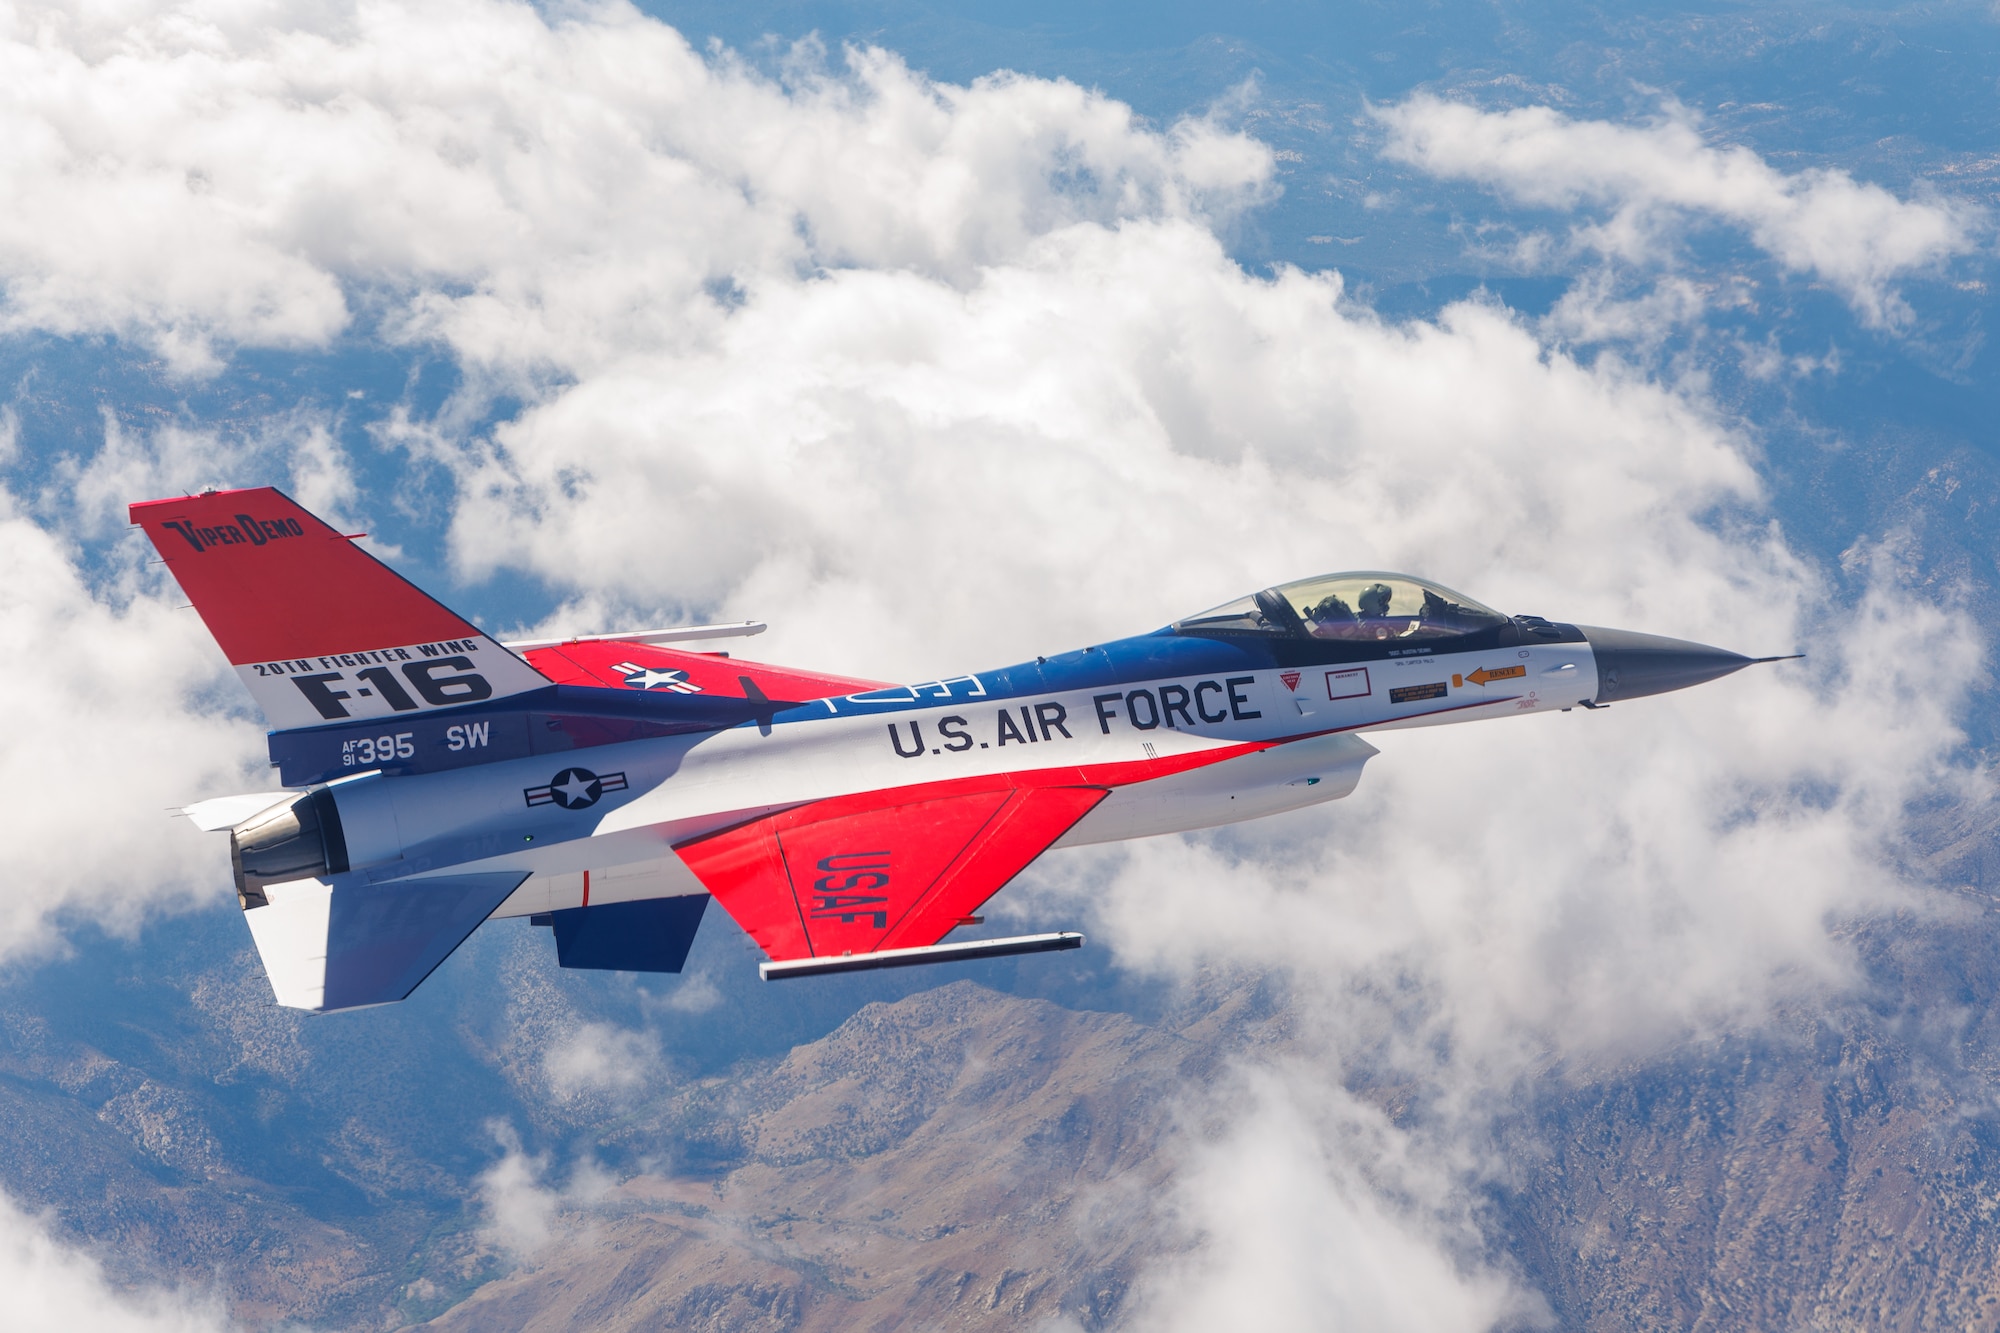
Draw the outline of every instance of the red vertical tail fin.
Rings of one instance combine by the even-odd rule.
[[[256,488],[137,503],[130,507],[130,521],[144,529],[275,730],[312,726],[352,718],[390,717],[504,697],[548,686],[548,678],[274,488]]]

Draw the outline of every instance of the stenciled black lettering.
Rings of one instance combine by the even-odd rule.
[[[1109,723],[1115,715],[1117,704],[1122,701],[1123,696],[1119,693],[1107,693],[1093,696],[1093,704],[1102,734],[1108,735],[1110,731]]]
[[[887,888],[891,878],[885,870],[866,870],[864,871],[836,872],[822,877],[815,881],[813,892],[823,894],[860,891]],[[871,901],[882,901],[878,898]]]
[[[237,523],[247,536],[250,544],[260,547],[266,544],[269,538],[261,522],[250,515],[239,513],[236,517]]]
[[[914,719],[910,724],[912,735],[913,748],[907,751],[903,750],[898,729],[899,724],[892,722],[888,724],[888,729],[895,752],[901,757],[917,757],[925,753],[919,725]]]
[[[1254,675],[1226,679],[1232,716],[1239,720],[1248,720],[1260,718],[1262,712],[1255,710],[1245,710],[1243,706],[1249,702],[1247,695],[1241,695],[1236,687],[1255,683]]]
[[[1140,689],[1129,692],[1125,697],[1126,710],[1128,719],[1135,728],[1143,730],[1155,729],[1159,726],[1160,718],[1157,701],[1150,691]],[[1142,699],[1145,703],[1147,718],[1143,721],[1139,717],[1138,704]]]
[[[1203,722],[1213,724],[1228,721],[1228,714],[1219,709],[1212,716],[1207,709],[1203,700],[1203,693],[1211,690],[1220,695],[1225,693],[1222,685],[1212,680],[1198,682],[1194,690],[1194,701],[1196,711]]]
[[[843,924],[853,924],[858,918],[867,917],[877,930],[887,928],[886,910],[868,910],[864,904],[886,902],[886,898],[878,897],[855,896],[849,903],[837,904],[830,900],[824,900],[812,910],[811,917],[816,920],[835,918]]]
[[[1027,743],[1027,739],[1015,725],[1012,714],[1006,708],[998,712],[998,722],[996,748],[1004,746],[1011,740],[1016,743]]]
[[[816,867],[824,873],[815,881],[812,891],[816,899],[809,913],[815,919],[837,918],[844,924],[852,924],[859,917],[869,917],[877,929],[887,929],[886,912],[874,906],[887,902],[887,897],[865,891],[887,888],[890,882],[888,850],[833,854],[819,859]]]
[[[403,674],[427,702],[435,706],[476,702],[493,696],[493,688],[483,677],[472,672],[473,664],[469,658],[459,656],[424,662],[412,662],[403,667]],[[437,673],[449,669],[455,670],[463,674],[438,678]]]
[[[1174,718],[1177,713],[1181,717],[1181,728],[1191,729],[1194,724],[1189,712],[1191,697],[1186,687],[1175,685],[1163,685],[1159,691],[1161,708],[1166,726],[1171,729],[1175,728]]]
[[[969,733],[965,730],[968,724],[964,717],[954,715],[942,718],[938,724],[939,734],[946,739],[945,749],[954,752],[961,752],[972,749],[975,742]]]
[[[1067,739],[1073,739],[1065,724],[1067,715],[1065,707],[1060,702],[1048,701],[1035,704],[1035,715],[1040,727],[1042,739],[1046,740],[1051,739],[1051,730],[1058,731]]]
[[[417,645],[417,649],[424,657],[438,657],[440,650],[440,646],[431,644],[421,644]]]
[[[326,673],[291,677],[293,682],[324,719],[338,719],[350,717],[350,712],[337,701],[352,697],[347,692],[332,689],[330,683],[344,679],[339,673]]]
[[[357,672],[357,678],[373,685],[384,700],[396,711],[417,710],[420,706],[408,693],[386,666],[374,666]]]
[[[853,869],[887,869],[891,853],[886,850],[834,854],[818,859],[817,868],[823,871],[835,871]]]
[[[167,520],[162,525],[177,532],[198,552],[205,549],[195,529],[185,521],[179,520]]]
[[[1023,704],[1019,709],[1028,742],[1034,743],[1039,741],[1035,724],[1031,715],[1029,705]]]

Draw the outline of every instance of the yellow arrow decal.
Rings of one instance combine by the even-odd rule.
[[[1527,669],[1522,664],[1496,669],[1480,668],[1466,675],[1465,680],[1483,686],[1490,681],[1524,677]]]

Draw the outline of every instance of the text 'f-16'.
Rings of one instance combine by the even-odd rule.
[[[1276,586],[1152,632],[1017,666],[907,685],[888,685],[662,646],[761,631],[756,622],[504,645],[438,603],[275,489],[249,489],[146,502],[130,507],[268,719],[270,755],[285,790],[208,799],[186,809],[201,828],[228,831],[239,899],[279,1003],[315,1011],[400,1001],[487,918],[524,915],[552,929],[562,966],[670,972],[681,968],[710,896],[764,949],[766,978],[1076,948],[1075,932],[943,942],[1045,850],[1221,825],[1327,801],[1350,793],[1371,755],[1367,732],[1608,704],[1694,685],[1762,660],[1675,639],[1502,615],[1442,586],[1394,573],[1342,573]]]

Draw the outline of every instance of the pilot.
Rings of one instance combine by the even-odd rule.
[[[1329,594],[1318,603],[1306,610],[1305,617],[1310,623],[1312,635],[1319,638],[1351,637],[1357,620],[1354,612],[1337,594]]]
[[[1394,591],[1387,585],[1379,582],[1363,589],[1357,597],[1358,617],[1362,637],[1380,640],[1396,636],[1398,632],[1389,619],[1389,610]]]

